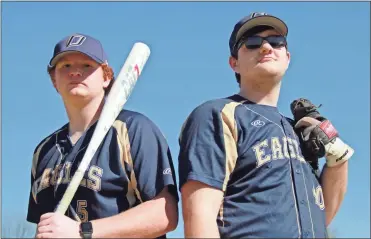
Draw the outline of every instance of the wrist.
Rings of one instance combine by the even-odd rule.
[[[339,137],[336,137],[333,141],[328,143],[325,147],[326,152],[325,156],[326,160],[326,165],[329,167],[333,167],[341,164],[349,160],[352,155],[354,154],[354,150],[348,145],[342,141]]]
[[[92,238],[93,230],[92,224],[89,220],[89,222],[81,222],[79,225],[79,229],[80,237],[84,239],[90,239]]]

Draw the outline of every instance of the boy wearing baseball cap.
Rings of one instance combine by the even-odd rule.
[[[65,216],[54,212],[80,163],[94,131],[105,101],[105,97],[114,80],[114,74],[102,45],[99,41],[85,34],[73,34],[66,37],[56,44],[53,56],[47,67],[53,86],[62,98],[69,121],[60,128],[43,139],[35,148],[31,173],[31,188],[27,220],[37,224],[36,238],[53,238],[62,237],[66,238],[143,237],[153,238],[166,237],[166,233],[176,228],[178,218],[177,209],[178,198],[172,158],[166,139],[156,125],[144,115],[134,111],[122,110],[93,157]]]
[[[185,122],[180,133],[179,170],[179,189],[182,195],[182,202],[185,238],[326,238],[326,225],[331,222],[339,207],[346,192],[348,159],[352,156],[353,150],[340,140],[336,131],[329,121],[320,115],[316,107],[307,100],[301,99],[292,103],[295,121],[280,114],[277,105],[282,80],[290,61],[290,54],[287,48],[288,27],[280,18],[264,13],[252,13],[236,24],[230,37],[229,46],[231,55],[229,61],[240,87],[240,92],[224,98],[210,100],[195,108]],[[326,157],[326,164],[320,176],[316,174],[318,158]]]

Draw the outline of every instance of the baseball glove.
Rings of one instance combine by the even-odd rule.
[[[294,129],[299,138],[301,150],[304,157],[310,164],[314,170],[318,170],[318,162],[319,158],[326,157],[326,162],[329,167],[335,166],[344,162],[350,158],[354,151],[339,138],[339,134],[330,121],[321,115],[317,109],[321,106],[316,106],[306,99],[300,98],[292,102],[290,106],[294,119]]]
[[[290,108],[292,113],[294,117],[295,122],[297,122],[304,117],[311,117],[317,119],[321,121],[326,120],[325,118],[321,116],[317,109],[321,107],[321,105],[317,106],[313,105],[309,100],[302,98],[298,98],[300,99],[295,100],[290,104]]]
[[[297,127],[298,122],[305,117],[310,117],[321,121],[326,119],[321,116],[318,110],[319,106],[318,107],[313,104],[308,100],[303,98],[298,98],[300,99],[295,100],[290,104],[290,108],[294,118],[294,129],[299,138],[301,151],[306,161],[312,166],[314,170],[318,170],[319,165],[318,162],[319,158],[323,156],[324,152],[323,143],[319,140],[318,129],[315,131],[317,134],[316,136],[313,131],[312,135],[309,131],[314,130],[313,127],[308,127],[300,126],[302,127]]]

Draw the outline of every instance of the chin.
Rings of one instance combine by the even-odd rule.
[[[282,70],[275,66],[270,66],[266,65],[268,66],[260,67],[257,70],[257,72],[258,74],[263,76],[278,77],[282,77],[284,75],[285,71]]]
[[[69,96],[78,97],[82,97],[84,98],[88,96],[89,94],[90,93],[85,90],[77,89],[73,89],[69,91],[68,94]]]

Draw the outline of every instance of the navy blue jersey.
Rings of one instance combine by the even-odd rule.
[[[92,159],[90,164],[66,214],[71,218],[82,221],[87,221],[112,216],[136,206],[141,203],[152,199],[157,196],[167,185],[178,201],[173,164],[169,147],[164,136],[151,120],[139,113],[123,110],[119,115]],[[48,212],[53,212],[56,206],[61,199],[84,154],[97,123],[94,123],[73,146],[68,135],[68,123],[64,126],[43,140],[35,149],[33,160],[31,178],[31,188],[27,220],[34,223],[38,223],[41,215]]]
[[[324,201],[320,184],[310,165],[304,160],[299,145],[299,140],[293,130],[292,124],[289,119],[280,114],[276,107],[255,104],[237,95],[222,99],[211,100],[197,107],[189,116],[183,126],[179,140],[180,147],[179,158],[179,190],[189,180],[195,180],[224,191],[224,198],[216,221],[222,238],[238,238],[245,237],[266,238],[270,237],[301,238],[324,238],[326,234]]]

